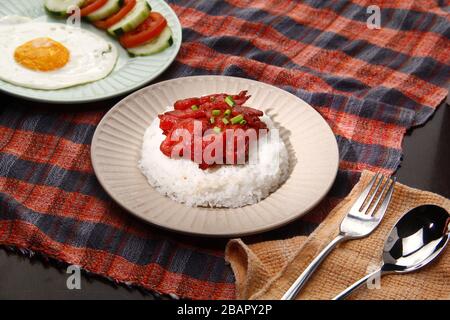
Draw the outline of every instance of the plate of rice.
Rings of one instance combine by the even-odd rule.
[[[302,216],[316,205],[328,192],[337,175],[339,156],[335,136],[326,122],[315,109],[299,98],[285,91],[267,84],[247,79],[222,76],[195,76],[161,82],[137,91],[114,106],[101,121],[94,135],[91,150],[92,163],[98,180],[110,196],[126,210],[147,222],[166,229],[187,234],[215,237],[234,237],[264,232],[284,225]]]

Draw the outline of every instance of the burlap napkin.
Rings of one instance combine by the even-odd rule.
[[[239,239],[229,241],[226,251],[226,259],[230,262],[236,277],[237,295],[238,299],[279,299],[323,247],[337,235],[342,218],[374,173],[364,171],[359,182],[345,199],[332,211],[324,222],[308,237],[296,237],[291,239],[253,244],[248,246]],[[422,204],[436,204],[446,208],[450,213],[450,200],[429,192],[414,189],[398,183],[388,210],[380,226],[367,238],[350,241],[342,244],[332,252],[315,273],[300,293],[297,299],[330,299],[357,280],[375,269],[380,264],[383,245],[386,238],[393,225],[407,210]],[[450,249],[446,249],[435,262],[418,272],[402,275],[387,275],[375,280],[370,287],[364,286],[349,297],[349,299],[450,299]]]

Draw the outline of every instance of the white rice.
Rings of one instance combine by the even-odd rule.
[[[259,157],[255,164],[235,165],[222,165],[202,171],[195,162],[187,159],[172,159],[165,156],[160,150],[161,143],[165,138],[159,126],[159,121],[157,117],[146,131],[143,141],[142,157],[138,167],[147,178],[149,183],[160,193],[189,206],[216,207],[222,207],[235,208],[256,203],[267,197],[270,193],[274,191],[287,179],[289,170],[288,153],[285,145],[281,138],[270,139],[260,139],[259,148]],[[267,125],[269,129],[276,129],[271,119],[266,115],[261,118]]]

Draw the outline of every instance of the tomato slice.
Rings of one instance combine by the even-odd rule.
[[[88,0],[86,4],[81,9],[80,13],[83,17],[88,15],[99,9],[103,6],[109,1],[107,0]]]
[[[94,25],[98,28],[106,30],[107,29],[119,22],[133,9],[136,4],[136,0],[125,0],[124,5],[117,13],[108,18],[104,20],[94,22]]]
[[[156,12],[152,12],[148,18],[140,25],[134,30],[124,34],[119,40],[123,47],[128,48],[136,47],[141,45],[152,40],[161,34],[161,33],[167,25],[166,19],[160,14]]]

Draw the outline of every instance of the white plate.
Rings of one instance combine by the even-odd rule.
[[[266,231],[283,225],[301,216],[317,204],[327,193],[335,179],[338,167],[338,149],[335,137],[325,120],[308,104],[290,93],[263,83],[241,78],[218,76],[197,76],[177,79],[163,82],[145,88],[131,95],[113,107],[102,120],[95,133],[92,144],[91,154],[94,170],[100,182],[112,198],[130,212],[148,222],[158,226],[179,232],[198,235],[222,237],[234,237]],[[235,209],[191,208],[161,195],[149,185],[138,168],[144,132],[158,114],[162,113],[177,100],[185,98],[223,92],[233,94],[247,89],[253,97],[247,102],[247,106],[256,106],[268,113],[279,127],[281,135],[288,147],[291,166],[291,173],[287,181],[276,191],[259,203]]]
[[[31,100],[53,103],[83,103],[107,99],[133,91],[145,85],[157,77],[169,67],[176,57],[182,43],[182,31],[180,23],[174,11],[162,0],[147,0],[154,10],[161,13],[167,20],[173,34],[174,45],[160,53],[146,57],[130,57],[117,41],[107,35],[105,31],[99,30],[87,22],[82,22],[82,28],[89,30],[116,45],[119,51],[119,58],[115,68],[109,76],[101,80],[95,82],[69,88],[49,91],[24,88],[0,80],[0,91]],[[47,14],[44,8],[43,0],[1,0],[0,11],[0,17],[10,15],[18,15],[51,22],[66,23],[65,19],[57,19]]]

